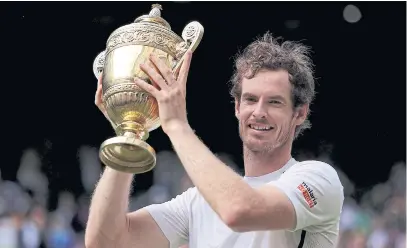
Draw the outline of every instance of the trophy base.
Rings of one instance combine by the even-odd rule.
[[[125,132],[124,136],[119,136],[111,138],[102,143],[99,153],[100,160],[107,166],[115,170],[128,173],[135,174],[139,174],[147,172],[151,170],[155,167],[156,163],[156,155],[154,149],[149,145],[145,142],[139,139],[136,139],[134,134],[129,132]]]

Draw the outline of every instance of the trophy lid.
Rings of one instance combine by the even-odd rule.
[[[160,4],[154,4],[153,3],[152,8],[148,15],[143,15],[135,19],[134,23],[153,23],[161,25],[169,29],[171,29],[171,28],[168,22],[161,17],[161,13],[162,7]]]

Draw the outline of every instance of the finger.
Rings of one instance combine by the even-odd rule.
[[[160,92],[158,89],[144,81],[138,78],[135,78],[134,81],[134,83],[142,89],[149,93],[154,97],[157,98],[159,96]]]
[[[156,88],[159,90],[161,90],[161,89],[158,84],[153,81],[150,83]]]
[[[185,86],[187,81],[188,76],[191,62],[192,58],[192,51],[188,50],[185,55],[184,61],[182,62],[182,66],[181,66],[178,78],[178,82],[183,85]]]
[[[157,84],[162,90],[169,89],[169,87],[162,76],[154,69],[152,63],[150,62],[145,63],[147,64],[142,64],[140,67],[150,78],[153,82]]]
[[[152,54],[150,55],[150,59],[157,68],[158,70],[162,75],[168,85],[171,85],[175,83],[176,81],[174,76],[170,68],[160,59],[156,56],[156,55]]]
[[[99,84],[95,95],[95,104],[98,105],[101,103],[102,95],[102,86],[100,85]]]
[[[102,86],[102,73],[99,77],[97,88],[95,95],[95,103],[98,107],[102,102],[102,91],[103,93]]]
[[[98,79],[98,83],[101,84],[103,76],[103,72],[101,72]]]
[[[181,66],[177,66],[175,71],[173,71],[173,73],[177,81],[179,81],[179,74]],[[182,66],[182,63],[181,64]]]

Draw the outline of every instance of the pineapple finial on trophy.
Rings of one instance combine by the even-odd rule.
[[[159,4],[152,4],[152,10],[150,11],[149,16],[154,17],[160,17],[161,15],[161,10],[163,10],[161,5]]]

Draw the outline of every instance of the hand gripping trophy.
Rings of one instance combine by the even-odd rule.
[[[186,51],[196,49],[202,38],[204,30],[201,24],[195,21],[189,23],[182,32],[182,38],[172,31],[170,25],[161,16],[161,5],[154,4],[149,14],[138,17],[134,22],[116,29],[109,37],[106,44],[106,49],[99,54],[94,61],[93,71],[97,79],[103,71],[102,88],[103,93],[102,100],[107,112],[108,117],[115,128],[116,136],[105,141],[100,145],[99,157],[105,165],[119,171],[136,174],[144,173],[153,169],[156,163],[156,155],[154,149],[146,141],[150,132],[156,129],[161,125],[158,113],[158,105],[156,99],[148,93],[134,84],[134,78],[137,77],[150,83],[150,79],[140,68],[140,64],[148,61],[150,54],[154,54],[164,61],[176,75],[183,61]]]

